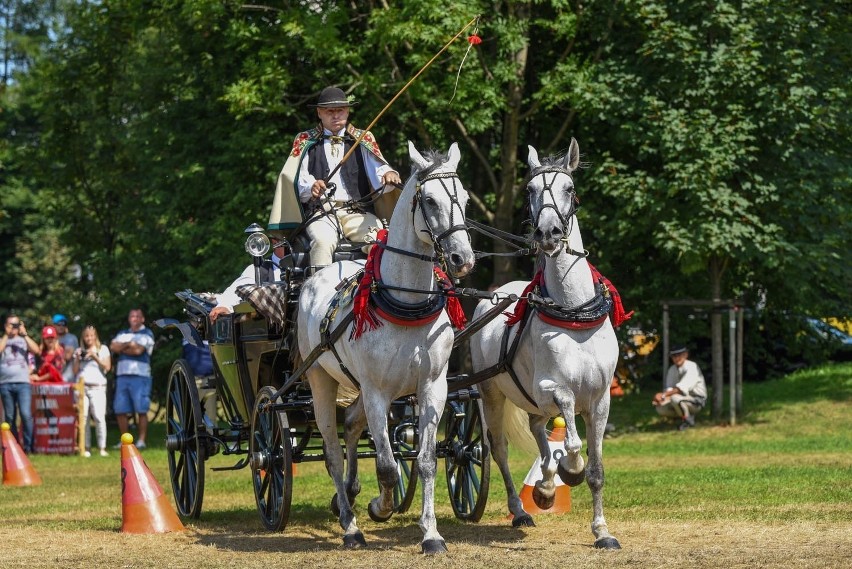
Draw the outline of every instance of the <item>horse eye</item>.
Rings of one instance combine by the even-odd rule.
[[[433,206],[437,203],[433,196],[426,196],[425,200],[427,205]]]

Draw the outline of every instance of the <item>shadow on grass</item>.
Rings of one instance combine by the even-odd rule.
[[[257,533],[258,521],[240,527],[256,529],[249,531],[233,529],[237,524],[232,511],[221,513],[228,516],[226,528],[211,522],[197,524],[199,529],[216,532],[212,535],[198,535],[197,540],[199,544],[237,552],[281,552],[334,551],[342,549],[342,531],[337,522],[327,511],[323,511],[323,520],[311,520],[311,515],[302,517],[306,510],[316,514],[319,508],[307,507],[301,512],[291,511],[291,522],[283,532],[262,534]],[[422,533],[418,526],[419,514],[410,512],[396,517],[383,526],[372,521],[364,514],[359,516],[360,526],[370,549],[396,549],[414,547],[419,551]],[[455,519],[438,518],[438,529],[451,549],[453,544],[482,545],[498,544],[504,547],[524,540],[525,531],[507,526],[485,526],[461,522]]]

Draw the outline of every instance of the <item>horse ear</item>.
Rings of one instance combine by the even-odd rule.
[[[568,151],[563,160],[563,167],[572,173],[579,165],[579,146],[576,140],[572,137]]]
[[[533,170],[539,167],[540,163],[536,149],[532,146],[528,144],[528,164],[531,170]]]
[[[408,141],[409,150],[409,154],[410,158],[414,164],[415,170],[422,170],[429,166],[426,161],[411,141]]]
[[[460,153],[459,149],[458,144],[454,142],[450,147],[448,153],[448,160],[447,164],[453,171],[457,170],[457,167],[460,161]]]

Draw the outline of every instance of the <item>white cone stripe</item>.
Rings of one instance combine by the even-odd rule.
[[[524,485],[533,486],[539,481],[543,479],[541,468],[541,458],[537,457],[531,468],[526,476],[524,480]],[[557,461],[565,456],[564,442],[560,441],[549,441],[550,451],[552,460]],[[554,478],[556,486],[564,486],[565,484],[557,474]]]

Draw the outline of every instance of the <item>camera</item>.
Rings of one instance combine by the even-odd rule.
[[[21,325],[21,322],[16,322],[18,323],[14,323],[11,325],[13,329],[19,329]]]

